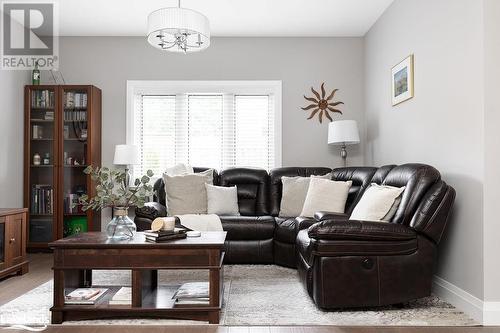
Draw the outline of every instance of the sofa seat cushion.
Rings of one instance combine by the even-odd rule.
[[[292,217],[291,218],[287,218],[275,217],[275,230],[274,239],[285,243],[294,244],[296,237],[298,228],[297,225],[297,219]]]
[[[321,240],[356,240],[379,241],[399,241],[412,240],[417,238],[417,234],[415,230],[409,227],[402,225],[393,223],[375,222],[351,220],[347,221],[343,220],[327,220],[315,224],[308,229],[309,237]]]
[[[227,233],[226,240],[261,240],[272,239],[274,234],[274,225],[275,221],[273,216],[220,216],[223,228]]]

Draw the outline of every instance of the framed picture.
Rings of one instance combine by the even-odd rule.
[[[410,55],[392,68],[392,106],[396,105],[413,97],[414,96],[413,81],[413,55]]]

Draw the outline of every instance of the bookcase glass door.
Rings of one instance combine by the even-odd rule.
[[[64,88],[62,92],[63,115],[61,132],[63,136],[62,157],[62,175],[63,179],[62,183],[63,199],[63,238],[81,232],[86,232],[89,228],[87,213],[81,210],[81,206],[73,206],[74,203],[78,203],[79,196],[87,193],[87,177],[83,171],[87,165],[88,157],[88,98],[88,91],[85,89],[76,89]]]
[[[56,171],[55,159],[57,154],[55,142],[56,136],[55,113],[56,115],[56,92],[54,88],[40,88],[38,89],[32,89],[30,93],[29,130],[29,145],[28,158],[30,159],[29,176],[30,200],[29,210],[30,214],[29,237],[29,241],[33,243],[44,243],[52,241],[56,221],[55,206],[56,204],[54,182]]]
[[[2,223],[2,221],[0,221],[0,269],[3,268],[5,261],[5,231],[6,233],[5,226],[5,219]]]

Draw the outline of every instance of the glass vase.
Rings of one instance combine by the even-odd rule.
[[[135,224],[128,216],[128,207],[115,207],[114,210],[114,217],[108,224],[106,228],[106,232],[108,239],[119,240],[124,240],[131,239],[135,236],[137,228]]]

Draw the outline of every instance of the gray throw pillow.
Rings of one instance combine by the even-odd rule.
[[[301,176],[289,177],[285,176],[281,177],[282,185],[282,196],[281,200],[279,216],[282,217],[295,217],[300,216],[305,200],[309,186],[311,178],[331,179],[331,173],[320,176],[314,175],[310,177],[299,177]]]
[[[213,170],[210,169],[203,172],[197,173],[172,176],[165,174],[163,176],[165,187],[167,202],[167,211],[169,216],[188,214],[207,214],[207,194],[205,184],[213,184]]]
[[[227,215],[236,216],[240,215],[239,211],[237,191],[237,186],[228,187],[205,184],[206,189],[207,193],[207,214]]]

